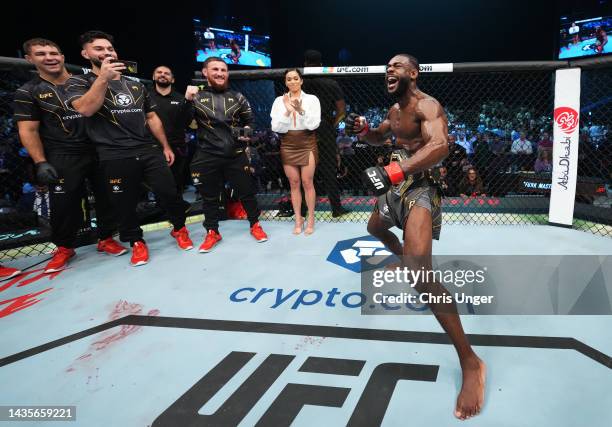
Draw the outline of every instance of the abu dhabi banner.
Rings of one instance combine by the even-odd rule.
[[[552,181],[549,214],[549,222],[564,225],[572,225],[577,176],[580,99],[581,68],[576,68],[556,70],[555,101],[553,131],[553,162]]]

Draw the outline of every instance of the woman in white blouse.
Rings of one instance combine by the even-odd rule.
[[[294,234],[300,234],[305,220],[301,215],[301,208],[302,196],[300,186],[303,186],[308,210],[308,221],[304,232],[307,236],[314,232],[314,215],[316,196],[313,179],[318,158],[317,143],[315,130],[319,126],[321,118],[320,103],[316,96],[304,93],[301,89],[303,82],[302,75],[298,69],[290,69],[285,72],[285,82],[288,92],[276,98],[273,104],[271,112],[271,129],[281,135],[281,146],[280,151],[283,167],[290,184],[292,205],[295,213],[295,223]]]

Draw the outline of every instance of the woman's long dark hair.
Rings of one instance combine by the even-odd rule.
[[[484,188],[483,181],[475,167],[470,167],[467,171],[461,182],[459,186],[460,190],[468,186],[472,185],[469,179],[469,175],[470,171],[474,171],[476,177],[473,185],[474,187],[475,193],[484,193]]]
[[[288,73],[293,71],[297,73],[299,76],[301,81],[302,79],[303,81],[303,75],[301,71],[297,68],[288,68],[284,73],[284,82],[286,79],[286,77]]]

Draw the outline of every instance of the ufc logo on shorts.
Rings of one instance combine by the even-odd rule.
[[[191,174],[192,180],[194,185],[198,185],[201,184],[200,179],[200,173],[198,172],[194,172]]]
[[[376,171],[372,171],[367,173],[367,175],[372,183],[375,187],[376,189],[380,189],[384,188],[384,184],[381,181],[377,176],[377,172]]]
[[[205,415],[199,413],[202,407],[224,388],[227,383],[244,368],[257,353],[232,351],[153,422],[152,427],[187,425],[238,425],[257,404],[261,399],[276,383],[295,358],[295,355],[269,354],[213,414]],[[299,377],[301,373],[347,376],[353,388],[362,388],[362,392],[346,424],[352,426],[360,425],[371,426],[381,424],[397,383],[402,380],[436,382],[439,366],[401,363],[382,363],[377,365],[368,377],[360,375],[366,361],[360,360],[314,357],[308,357],[297,370],[293,370],[293,377]],[[313,384],[312,376],[305,375],[304,382],[288,382],[267,408],[258,408],[256,412],[264,412],[256,425],[290,425],[305,405],[338,408],[343,407],[352,387],[341,387]],[[358,384],[354,378],[362,379]]]

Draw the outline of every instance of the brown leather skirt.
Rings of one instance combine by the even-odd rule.
[[[318,152],[316,135],[315,131],[303,130],[291,130],[286,133],[281,135],[281,143],[280,152],[281,160],[283,165],[300,166],[308,166],[310,152],[313,152],[315,163],[318,163]]]

